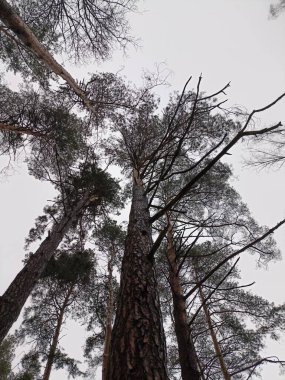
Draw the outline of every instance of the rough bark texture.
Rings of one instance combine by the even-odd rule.
[[[112,332],[113,310],[113,289],[112,285],[113,281],[113,263],[115,254],[114,252],[114,248],[113,246],[110,253],[111,257],[108,261],[108,295],[109,295],[107,307],[106,329],[104,347],[103,359],[102,370],[102,380],[108,380],[108,373],[110,365],[110,358],[111,338]]]
[[[61,307],[60,308],[58,316],[57,321],[55,332],[53,336],[52,341],[48,355],[48,357],[42,380],[49,380],[50,375],[55,356],[57,346],[62,325],[65,311],[68,304],[69,299],[74,287],[73,283],[72,285],[68,291]]]
[[[80,97],[87,108],[92,111],[93,109],[91,101],[87,97],[85,93],[78,85],[71,75],[61,66],[45,48],[40,42],[37,38],[32,31],[16,13],[10,5],[6,0],[0,0],[0,19],[9,29],[13,31],[21,43],[27,47],[39,60],[53,72],[64,80],[76,94]]]
[[[65,234],[71,226],[73,222],[77,220],[80,215],[82,209],[87,203],[90,195],[86,193],[75,206],[64,215],[60,222],[54,225],[47,238],[43,241],[38,249],[30,258],[22,270],[18,274],[0,299],[0,344],[13,324],[17,319],[25,303],[33,288],[62,239]]]
[[[205,299],[202,289],[201,285],[199,288],[199,293],[201,301],[203,305],[203,309],[206,319],[211,336],[217,358],[218,358],[224,380],[231,380],[231,378],[227,369],[226,363],[225,363],[223,355],[213,326],[211,318]]]
[[[166,368],[165,340],[161,317],[156,278],[153,263],[148,256],[153,243],[151,232],[150,218],[147,206],[147,200],[141,183],[138,178],[133,185],[133,196],[122,268],[119,301],[112,335],[111,350],[111,366],[108,380],[164,380],[168,379]]]
[[[181,369],[182,380],[199,380],[201,379],[196,358],[195,349],[191,337],[191,332],[187,322],[186,306],[182,287],[180,283],[179,274],[177,265],[175,248],[173,242],[173,235],[171,223],[168,218],[168,226],[167,238],[168,244],[167,251],[167,255],[169,266],[169,279],[172,293],[173,303],[173,314],[175,326],[175,331],[177,339],[179,355],[179,360]]]

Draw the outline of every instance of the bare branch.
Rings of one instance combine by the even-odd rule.
[[[192,294],[206,281],[221,267],[227,262],[235,257],[253,246],[271,234],[276,230],[282,225],[285,223],[285,219],[284,219],[278,223],[258,238],[248,244],[242,248],[234,252],[227,257],[219,263],[201,280],[185,295],[185,299],[186,299]]]
[[[230,269],[226,274],[218,283],[209,294],[203,301],[196,311],[192,318],[191,319],[188,325],[191,326],[198,315],[200,311],[207,302],[211,297],[218,289],[226,279],[228,277],[229,277],[232,272],[236,266],[240,258],[238,258]]]

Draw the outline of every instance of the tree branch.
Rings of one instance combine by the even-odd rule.
[[[235,136],[207,165],[193,178],[192,178],[164,208],[152,216],[150,220],[151,224],[162,216],[186,194],[196,182],[197,182],[227,153],[241,138],[245,136],[263,134],[274,130],[281,126],[281,122],[269,128],[265,128],[260,130],[254,131],[250,131],[244,132],[253,114],[257,112],[261,112],[261,110],[267,109],[274,104],[279,100],[285,96],[285,92],[276,100],[269,105],[259,110],[252,111],[246,122],[244,127]]]
[[[18,40],[26,46],[32,54],[36,56],[47,68],[62,78],[82,101],[88,110],[94,112],[92,101],[87,97],[85,92],[77,83],[67,70],[59,64],[40,42],[32,31],[28,26],[16,13],[10,4],[5,0],[0,0],[0,20],[11,30],[12,30]]]
[[[17,126],[16,125],[6,124],[0,123],[0,130],[2,131],[13,132],[18,134],[22,134],[29,135],[37,137],[46,137],[46,134],[39,131],[35,131],[31,129]]]
[[[285,219],[284,219],[278,223],[261,236],[248,244],[239,250],[236,251],[223,260],[218,264],[201,280],[183,297],[186,299],[192,294],[209,278],[221,267],[227,262],[241,253],[245,251],[249,248],[253,246],[271,234],[282,225],[285,223]]]
[[[198,308],[193,316],[190,321],[188,325],[191,326],[194,321],[198,315],[200,311],[207,302],[216,291],[219,287],[226,279],[232,272],[236,266],[240,258],[238,258],[230,269],[226,274],[218,283],[204,300]]]

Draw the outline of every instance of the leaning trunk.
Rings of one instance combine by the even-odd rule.
[[[16,13],[11,5],[5,0],[0,0],[0,19],[6,27],[15,34],[11,36],[6,32],[9,38],[18,40],[19,45],[22,44],[46,66],[50,70],[63,79],[70,87],[78,97],[82,100],[84,104],[90,111],[94,110],[92,103],[87,97],[85,93],[78,85],[74,79],[53,57],[37,38],[28,26]]]
[[[89,197],[89,193],[86,192],[81,199],[74,207],[66,212],[61,221],[55,224],[54,225],[48,236],[41,244],[37,251],[33,254],[31,256],[22,270],[18,274],[0,299],[0,344],[13,324],[17,319],[26,301],[38,279],[39,279],[47,264],[53,255],[65,234],[71,226],[79,217],[83,207],[87,204]]]
[[[114,247],[112,247],[110,254],[111,256],[108,262],[108,299],[107,308],[106,329],[104,347],[103,359],[102,370],[102,380],[108,380],[108,372],[110,364],[110,355],[112,327],[113,315],[113,263],[115,254],[114,251]]]
[[[177,259],[173,239],[173,234],[171,222],[168,217],[167,247],[167,255],[169,266],[169,280],[171,288],[173,301],[173,313],[175,329],[177,340],[182,379],[185,380],[200,380],[200,375],[196,358],[195,348],[191,338],[191,332],[187,322],[186,306],[182,287],[180,283],[178,267],[177,266]]]
[[[201,285],[199,288],[199,294],[203,307],[203,309],[208,326],[213,344],[215,349],[216,357],[218,358],[224,380],[230,380],[231,378],[228,371],[218,340],[215,332],[211,318],[210,313],[206,304],[206,302]]]
[[[156,278],[153,262],[149,255],[153,244],[151,230],[150,218],[147,201],[142,184],[139,178],[134,178],[133,195],[123,261],[122,266],[120,290],[118,306],[112,336],[109,380],[118,380],[136,379],[145,380],[164,380],[168,379],[166,368],[166,353],[164,333],[162,323]]]
[[[57,346],[62,325],[65,311],[68,304],[69,299],[74,287],[73,283],[67,292],[67,293],[59,312],[55,331],[53,336],[52,341],[48,355],[47,361],[42,380],[49,380],[50,375],[55,356]]]

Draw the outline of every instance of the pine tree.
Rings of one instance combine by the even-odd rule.
[[[93,296],[89,294],[91,281],[96,283],[96,277],[94,255],[92,251],[78,251],[79,246],[77,242],[72,244],[69,249],[65,250],[57,251],[56,255],[50,260],[42,276],[31,295],[31,304],[25,309],[22,324],[16,334],[22,345],[25,340],[34,342],[30,352],[38,352],[38,360],[44,363],[44,369],[41,376],[45,380],[49,379],[52,367],[58,368],[67,367],[69,374],[73,377],[77,377],[84,374],[79,369],[75,360],[69,358],[59,346],[59,341],[63,325],[68,318],[84,321],[87,317],[86,312],[88,308],[87,300]]]
[[[10,375],[12,371],[12,361],[14,358],[14,345],[15,343],[13,337],[7,337],[0,345],[0,379],[3,380],[8,380]]]
[[[133,173],[133,184],[132,203],[121,275],[121,283],[118,306],[112,339],[111,378],[123,378],[129,376],[151,379],[157,377],[162,379],[167,376],[162,362],[166,359],[161,353],[165,351],[161,325],[159,311],[157,301],[157,286],[155,278],[153,263],[154,254],[166,233],[166,229],[162,230],[155,243],[152,243],[151,226],[169,211],[174,209],[180,200],[199,184],[218,162],[242,137],[267,133],[271,128],[258,131],[248,131],[247,128],[255,111],[251,113],[243,126],[218,114],[211,116],[211,112],[216,108],[216,102],[209,97],[204,97],[199,94],[200,78],[196,93],[185,93],[173,99],[164,111],[161,120],[155,111],[157,107],[156,101],[150,94],[142,100],[136,110],[123,111],[114,117],[114,128],[122,134],[116,145],[108,146],[108,151],[117,156],[117,161],[125,170]],[[165,206],[158,205],[159,191],[166,181],[173,182],[178,174],[184,174],[184,179],[180,182],[177,190],[166,202]],[[273,231],[268,229],[255,243],[269,235]],[[159,353],[146,349],[147,345],[159,349]],[[151,209],[157,209],[156,213],[149,214]],[[140,359],[141,355],[146,358],[143,364]],[[223,130],[218,128],[217,124],[223,125]],[[178,162],[182,162],[178,168]],[[277,124],[273,129],[278,128]]]
[[[226,260],[219,270],[217,275],[214,271],[202,287],[199,282],[204,278],[214,265],[230,254],[229,246],[241,248],[245,246],[258,254],[259,262],[266,261],[278,257],[278,251],[271,238],[267,238],[256,246],[255,237],[264,233],[264,229],[257,226],[236,192],[227,183],[231,175],[230,169],[225,165],[219,164],[200,182],[199,187],[195,188],[178,204],[172,212],[168,212],[165,223],[157,224],[156,229],[163,231],[167,227],[167,246],[163,250],[167,253],[161,252],[160,260],[158,264],[158,273],[163,273],[168,281],[162,285],[164,302],[170,303],[169,297],[168,284],[172,295],[171,320],[173,327],[171,335],[172,340],[177,340],[177,350],[172,351],[171,360],[171,367],[176,368],[175,373],[181,366],[181,374],[183,379],[194,378],[203,378],[208,375],[203,366],[201,359],[208,357],[209,363],[216,364],[209,352],[205,354],[197,351],[193,341],[192,324],[200,317],[200,313],[204,311],[205,315],[200,327],[204,334],[201,338],[202,343],[206,342],[207,333],[211,333],[215,348],[215,355],[220,361],[217,377],[222,376],[226,379],[230,376],[218,343],[206,302],[215,298],[215,294],[219,292],[219,287],[224,285],[237,263],[231,268]],[[244,354],[252,365],[262,359],[258,355],[263,345],[257,346],[258,333],[249,335],[245,328],[239,330],[241,342],[244,335],[256,349],[255,354]],[[177,181],[173,180],[165,183],[160,194],[161,206],[170,198],[183,179],[178,176]],[[213,247],[207,251],[198,253],[195,260],[196,245],[205,240],[212,239],[217,250]],[[272,317],[276,309],[275,319],[279,321],[280,328],[282,328],[282,307],[278,308],[272,305]],[[241,359],[235,362],[238,368],[230,367],[231,373],[238,373],[243,371],[243,364]],[[203,273],[198,279],[192,260],[200,266]],[[268,317],[263,326],[265,332],[267,326],[272,326]],[[197,293],[191,290],[194,285],[202,302],[197,302]],[[233,283],[227,288],[232,291],[239,286]],[[267,301],[260,299],[261,304],[265,305]],[[169,313],[169,309],[165,309],[165,313]],[[207,291],[205,296],[203,286]],[[175,365],[179,360],[179,366]]]

